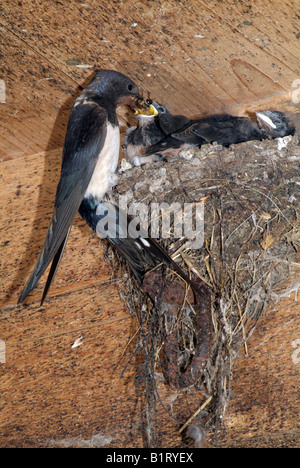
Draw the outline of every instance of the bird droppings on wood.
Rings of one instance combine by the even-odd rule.
[[[203,369],[199,364],[194,383],[187,380],[186,385],[193,385],[195,392],[199,392],[199,402],[206,393],[213,397],[204,415],[200,415],[206,426],[212,432],[223,424],[231,394],[230,389],[233,372],[233,365],[241,348],[247,353],[247,343],[255,327],[260,325],[260,318],[276,294],[280,293],[287,281],[300,267],[296,257],[299,246],[290,240],[295,237],[299,239],[299,172],[300,148],[297,136],[269,141],[251,141],[226,148],[210,145],[187,150],[189,158],[184,155],[169,156],[167,163],[159,162],[126,171],[115,191],[116,200],[120,195],[128,197],[128,204],[141,201],[150,207],[151,202],[194,203],[205,198],[204,214],[205,218],[204,245],[196,250],[189,249],[187,239],[172,238],[164,242],[174,248],[171,252],[192,277],[197,275],[208,286],[212,300],[211,310],[214,335],[208,358]],[[184,372],[197,358],[197,348],[203,339],[198,334],[194,319],[189,319],[190,309],[189,302],[180,306],[180,314],[167,326],[165,309],[170,300],[161,295],[161,302],[146,300],[144,294],[129,275],[119,288],[128,308],[136,315],[139,326],[139,350],[144,356],[143,370],[137,375],[137,384],[144,388],[146,396],[144,412],[148,445],[155,446],[159,423],[155,419],[155,407],[159,398],[159,389],[157,385],[157,373],[163,372],[168,382],[174,382],[174,377],[183,379]],[[179,338],[170,344],[175,331]],[[166,356],[169,363],[166,371],[164,360]],[[114,259],[112,265],[113,271],[117,265]],[[166,292],[171,287],[165,283]]]

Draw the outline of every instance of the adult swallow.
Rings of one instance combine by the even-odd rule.
[[[61,174],[56,194],[53,214],[45,241],[38,260],[18,300],[20,304],[35,286],[50,263],[51,267],[46,283],[42,298],[42,304],[45,299],[62,256],[74,218],[83,200],[90,198],[100,201],[117,181],[116,172],[119,157],[120,135],[116,110],[118,106],[123,105],[134,107],[136,101],[139,97],[138,88],[131,79],[121,73],[111,70],[100,70],[74,103],[70,114],[63,151]]]
[[[153,114],[152,121],[145,121],[142,132],[138,125],[128,132],[131,139],[127,138],[126,142],[130,149],[131,162],[135,165],[145,162],[150,162],[158,159],[159,154],[163,157],[171,151],[171,154],[184,148],[195,146],[199,147],[205,144],[216,142],[221,145],[226,146],[252,140],[258,140],[271,139],[288,135],[293,135],[295,132],[295,127],[282,112],[272,111],[256,112],[256,121],[245,117],[238,117],[227,114],[223,114],[215,115],[199,119],[190,119],[182,115],[172,115],[164,105],[153,102],[153,106],[157,112],[157,116]],[[151,139],[151,132],[155,125],[155,138]],[[139,138],[139,145],[135,145],[135,141]],[[147,134],[147,139],[142,136]],[[131,138],[133,134],[135,139]]]

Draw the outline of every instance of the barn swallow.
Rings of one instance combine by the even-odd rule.
[[[51,267],[46,283],[42,298],[42,304],[45,299],[62,256],[74,218],[82,202],[91,197],[100,202],[106,193],[117,183],[116,172],[119,157],[120,135],[116,110],[118,106],[125,105],[134,108],[136,102],[139,97],[138,88],[131,79],[121,73],[111,70],[100,70],[74,103],[70,114],[63,151],[61,174],[56,193],[53,214],[45,241],[38,260],[17,302],[22,303],[29,293],[35,286],[50,263]]]
[[[123,210],[114,202],[108,200],[100,201],[91,196],[84,198],[79,208],[79,213],[98,237],[107,239],[119,252],[125,260],[138,281],[142,285],[146,274],[161,262],[168,266],[182,278],[185,282],[191,286],[193,292],[202,297],[207,291],[204,284],[199,285],[187,276],[180,266],[176,264],[169,254],[160,244],[150,237],[146,229],[139,225]]]
[[[283,113],[276,111],[255,112],[256,120],[252,120],[245,117],[238,117],[227,114],[223,114],[215,115],[199,119],[190,119],[182,115],[172,115],[164,105],[153,102],[153,106],[157,112],[157,116],[153,114],[152,121],[146,121],[142,133],[138,126],[131,132],[130,128],[128,132],[130,138],[127,138],[126,142],[129,147],[131,159],[135,165],[139,165],[137,161],[141,163],[157,160],[160,154],[163,158],[169,151],[173,154],[181,149],[196,146],[200,147],[205,144],[216,142],[221,145],[226,146],[252,140],[258,140],[271,139],[288,135],[293,135],[295,132],[295,127],[287,118]],[[151,139],[151,132],[155,124],[155,138]],[[138,137],[140,138],[139,145],[134,144]],[[147,139],[142,137],[147,133]],[[133,133],[135,140],[131,137]]]
[[[256,121],[245,117],[238,117],[226,114],[215,115],[205,118],[192,121],[182,131],[172,132],[172,137],[185,142],[191,145],[201,145],[208,143],[216,142],[221,145],[226,146],[252,140],[258,140],[271,139],[288,135],[294,134],[295,128],[288,120],[283,113],[276,111],[266,111],[262,112],[256,112]]]

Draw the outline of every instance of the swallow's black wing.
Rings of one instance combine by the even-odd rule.
[[[62,255],[73,221],[90,181],[106,137],[107,115],[106,110],[92,102],[86,103],[75,103],[70,115],[63,153],[61,176],[57,189],[54,210],[47,235],[40,256],[34,269],[19,298],[18,303],[22,302],[34,287],[52,260],[53,261],[44,292],[42,302],[45,298],[52,281]]]
[[[193,145],[200,145],[208,143],[216,142],[221,145],[226,146],[239,143],[250,140],[261,139],[262,135],[256,123],[247,118],[234,116],[226,114],[221,114],[197,120],[182,131],[172,135],[172,137]]]

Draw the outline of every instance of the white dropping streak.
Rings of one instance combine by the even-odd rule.
[[[257,111],[257,115],[261,120],[266,121],[264,122],[272,128],[275,129],[277,128],[273,121],[268,117],[262,113],[258,112]]]

